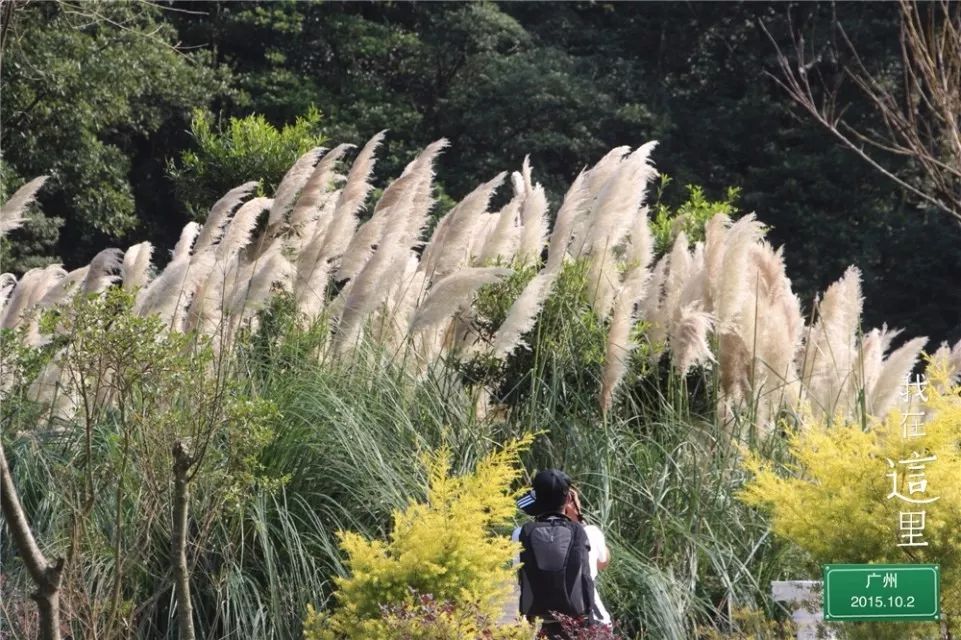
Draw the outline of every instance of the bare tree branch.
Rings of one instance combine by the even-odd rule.
[[[901,79],[899,83],[869,69],[843,27],[837,23],[836,31],[852,59],[832,83],[822,73],[824,55],[808,49],[800,31],[793,36],[793,50],[788,56],[765,26],[760,25],[776,48],[779,74],[769,74],[795,102],[845,146],[886,177],[924,202],[948,214],[961,224],[961,4],[942,0],[919,6],[915,0],[900,0],[900,22]],[[842,78],[849,78],[866,97],[880,125],[877,129],[854,125],[844,119],[846,107],[839,107]],[[906,157],[914,162],[921,175],[916,178],[899,175],[884,162],[883,155]]]
[[[51,563],[41,551],[31,530],[12,478],[2,445],[0,443],[0,508],[17,550],[27,568],[36,589],[32,597],[38,604],[40,628],[38,637],[42,640],[61,640],[60,628],[59,599],[64,560],[60,558]]]

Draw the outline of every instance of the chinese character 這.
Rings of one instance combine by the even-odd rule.
[[[924,499],[908,497],[915,494],[925,494],[927,490],[927,482],[925,474],[925,463],[936,461],[936,456],[932,455],[923,457],[914,451],[908,459],[898,460],[898,464],[905,465],[908,471],[905,475],[908,495],[901,494],[901,475],[897,470],[893,460],[885,459],[892,471],[886,475],[892,480],[892,491],[885,497],[889,499],[895,497],[912,504],[929,504],[938,500],[939,496]]]

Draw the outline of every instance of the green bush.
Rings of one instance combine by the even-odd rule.
[[[340,532],[341,548],[346,552],[349,575],[336,579],[338,608],[330,615],[322,616],[308,610],[306,640],[372,639],[383,640],[406,637],[398,632],[395,622],[412,623],[410,606],[426,606],[425,596],[446,603],[441,613],[452,638],[465,637],[478,630],[478,620],[496,620],[510,596],[514,575],[511,560],[519,548],[499,531],[512,521],[518,492],[510,490],[518,475],[519,454],[530,445],[530,437],[509,443],[481,459],[473,472],[452,477],[450,450],[445,448],[424,458],[429,481],[426,502],[412,502],[405,508],[394,512],[392,530],[387,540],[370,540],[354,532]],[[519,629],[527,629],[527,624],[518,624]],[[502,637],[524,637],[516,634]]]
[[[230,189],[246,181],[259,181],[261,193],[272,193],[287,170],[300,155],[325,141],[321,129],[321,113],[314,107],[306,113],[279,129],[270,124],[263,115],[254,114],[241,118],[231,117],[226,126],[215,124],[211,113],[199,109],[194,111],[190,131],[197,148],[183,152],[178,163],[168,163],[168,174],[174,182],[178,196],[193,216],[202,219],[211,205]]]

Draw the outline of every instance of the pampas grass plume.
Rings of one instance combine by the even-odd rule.
[[[20,227],[25,220],[24,213],[29,205],[34,201],[36,194],[46,181],[49,176],[39,176],[20,187],[0,208],[0,237],[11,231]]]
[[[315,147],[303,154],[290,168],[281,180],[275,192],[273,201],[268,218],[268,228],[274,228],[284,220],[293,205],[295,200],[313,173],[318,160],[325,150],[320,147]]]
[[[890,354],[885,360],[873,388],[866,391],[867,399],[867,409],[870,414],[882,418],[893,406],[902,388],[903,382],[913,369],[922,350],[927,341],[926,337],[917,337],[907,342]]]
[[[198,253],[209,247],[219,239],[230,214],[251,191],[259,185],[256,181],[250,181],[232,189],[214,204],[194,244],[193,252]]]
[[[412,335],[450,319],[454,315],[467,303],[477,290],[483,286],[497,281],[511,274],[511,269],[490,267],[478,267],[464,269],[448,276],[435,284],[414,314],[408,331]]]
[[[502,359],[508,356],[519,347],[523,345],[522,336],[534,326],[536,318],[549,294],[557,275],[551,272],[542,272],[533,278],[525,287],[518,298],[512,305],[503,323],[494,336],[492,350],[495,356]]]
[[[147,284],[151,262],[150,262],[154,248],[149,242],[143,242],[129,248],[124,255],[121,269],[123,290],[133,291],[143,287]]]

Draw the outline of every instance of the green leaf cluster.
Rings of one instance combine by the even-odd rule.
[[[244,182],[258,181],[261,194],[273,193],[288,168],[305,152],[322,144],[324,140],[321,130],[321,112],[313,106],[304,115],[300,116],[291,124],[278,128],[269,123],[263,115],[255,114],[240,118],[231,117],[226,124],[215,125],[211,113],[199,109],[194,111],[190,131],[196,148],[182,153],[179,164],[169,163],[168,173],[174,182],[179,197],[194,217],[203,219],[208,208],[228,190]]]
[[[428,479],[426,501],[413,503],[393,513],[391,532],[387,540],[370,539],[349,531],[340,533],[341,546],[347,555],[348,576],[336,579],[338,609],[323,619],[312,613],[308,613],[308,640],[361,639],[391,640],[405,637],[392,628],[391,615],[383,608],[399,605],[415,605],[419,593],[452,604],[450,625],[476,625],[478,617],[495,620],[506,605],[514,578],[511,562],[518,548],[501,530],[511,522],[516,510],[514,501],[518,493],[510,488],[518,477],[519,454],[530,446],[531,437],[511,441],[481,459],[473,471],[459,476],[451,476],[451,453],[446,447],[424,457]],[[463,635],[467,629],[462,627],[457,633]]]
[[[715,201],[708,198],[700,185],[687,185],[688,198],[677,207],[671,207],[660,197],[672,181],[667,175],[662,175],[658,188],[658,198],[651,214],[651,230],[655,243],[655,253],[660,254],[667,253],[680,232],[684,232],[691,244],[704,240],[705,226],[712,217],[719,213],[734,218],[737,212],[736,202],[741,190],[732,186],[726,190],[724,198]]]
[[[204,64],[205,53],[184,53],[176,48],[176,31],[162,16],[158,6],[148,3],[93,3],[64,1],[43,3],[26,3],[5,9],[2,77],[4,100],[0,130],[5,167],[2,190],[9,192],[17,175],[23,180],[50,174],[43,196],[55,216],[66,220],[72,238],[86,242],[102,236],[123,236],[144,223],[135,198],[134,178],[149,183],[152,166],[177,138],[173,124],[226,89],[216,65]],[[52,250],[50,234],[27,229],[41,244],[46,256]]]

